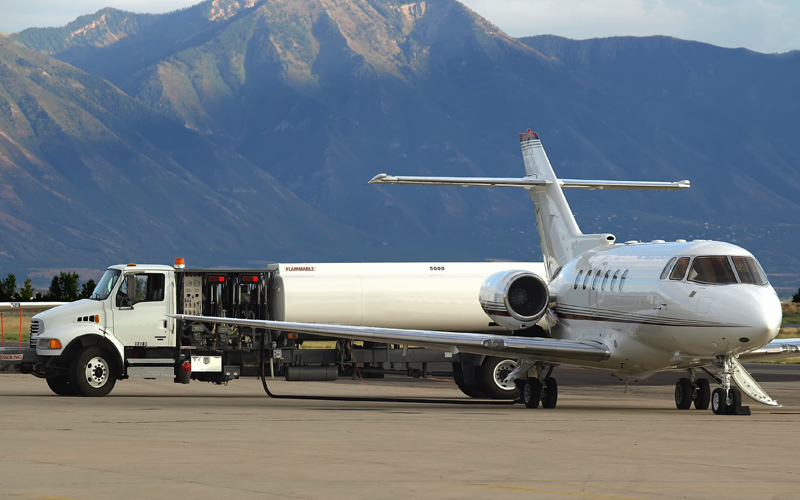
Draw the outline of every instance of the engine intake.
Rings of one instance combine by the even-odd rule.
[[[511,330],[517,330],[531,327],[543,317],[547,310],[549,302],[549,291],[546,282],[540,277],[528,271],[522,270],[511,270],[497,273],[489,277],[482,285],[479,296],[480,305],[488,316],[499,325]]]

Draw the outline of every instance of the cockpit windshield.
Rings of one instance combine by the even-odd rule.
[[[104,300],[109,296],[121,274],[121,271],[117,270],[109,269],[104,274],[96,286],[90,298],[97,300]]]
[[[688,281],[709,284],[730,284],[737,283],[737,279],[729,260],[727,256],[701,256],[695,258],[693,262],[687,278]]]
[[[736,271],[739,276],[741,282],[747,284],[764,285],[767,283],[767,279],[759,264],[751,257],[736,257],[732,257],[732,258]]]
[[[717,285],[742,283],[743,284],[764,285],[768,284],[767,277],[759,264],[753,257],[737,256],[697,256],[693,260],[689,257],[673,257],[662,271],[660,279],[664,280],[668,276],[670,280],[679,281],[684,280],[697,283]],[[688,274],[685,272],[689,267]]]

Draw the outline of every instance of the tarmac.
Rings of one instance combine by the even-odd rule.
[[[752,416],[714,416],[710,410],[676,410],[673,399],[674,384],[681,372],[660,373],[645,383],[631,383],[626,394],[624,384],[603,372],[559,367],[555,373],[560,384],[558,408],[530,410],[519,404],[435,404],[271,399],[264,394],[259,379],[235,380],[225,387],[196,382],[186,386],[163,380],[120,380],[111,395],[102,399],[53,396],[42,379],[11,373],[0,373],[0,499],[313,499],[482,498],[689,499],[800,499],[797,441],[800,434],[800,365],[747,365],[763,387],[784,406],[776,409],[751,402]],[[332,383],[269,381],[272,392],[280,394],[431,398],[467,401],[450,380],[394,377],[381,380],[342,380]]]

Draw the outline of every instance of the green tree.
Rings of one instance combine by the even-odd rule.
[[[81,298],[89,298],[95,289],[96,285],[93,279],[90,279],[82,285],[81,294]]]
[[[9,273],[6,278],[0,281],[0,300],[5,301],[10,301],[15,299],[16,293],[16,279],[15,274]]]
[[[794,294],[792,297],[792,302],[796,303],[800,303],[800,289],[798,289],[798,293]]]
[[[54,301],[73,301],[78,300],[80,296],[78,288],[79,276],[77,273],[71,272],[62,272],[57,276],[53,277],[49,290],[48,299]]]
[[[24,285],[20,289],[19,296],[21,301],[31,301],[33,297],[34,293],[34,289],[31,284],[31,278],[27,278],[24,282]]]

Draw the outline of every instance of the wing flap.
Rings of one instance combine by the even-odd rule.
[[[536,338],[453,332],[397,329],[308,323],[301,323],[185,315],[167,315],[172,317],[190,321],[231,325],[237,325],[338,338],[381,342],[428,347],[444,350],[455,348],[460,351],[478,354],[503,355],[574,364],[583,361],[597,362],[607,360],[611,353],[604,344],[594,342]]]

